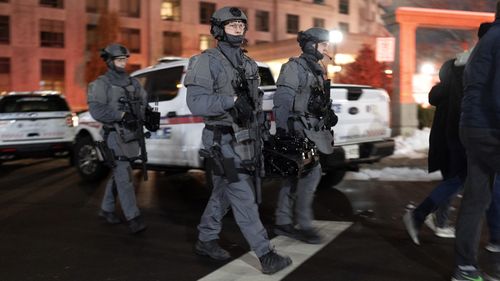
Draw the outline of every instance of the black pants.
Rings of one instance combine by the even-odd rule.
[[[500,130],[480,128],[472,128],[460,127],[460,138],[466,150],[467,156],[467,177],[465,181],[463,198],[457,219],[455,249],[457,265],[470,265],[477,266],[477,254],[481,234],[482,220],[489,205],[491,200],[491,191],[495,177],[495,173],[500,172]]]

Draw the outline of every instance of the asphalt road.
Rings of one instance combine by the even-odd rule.
[[[146,232],[135,236],[129,234],[126,225],[107,225],[97,218],[97,214],[106,181],[93,184],[83,182],[65,159],[39,159],[5,163],[0,166],[0,281],[42,280],[116,280],[120,281],[197,280],[213,272],[225,264],[192,254],[197,235],[196,227],[209,195],[202,173],[196,171],[180,174],[149,172],[150,181],[141,183],[141,172],[135,172],[138,201],[149,227]],[[412,245],[400,221],[405,206],[409,201],[418,202],[424,198],[436,183],[432,182],[391,182],[350,180],[333,188],[322,182],[324,189],[317,192],[314,205],[316,219],[326,221],[345,221],[354,223],[331,242],[286,276],[283,280],[360,280],[364,281],[419,280],[449,280],[453,267],[453,240],[437,238],[425,227],[421,234],[421,246]],[[229,213],[224,222],[221,244],[236,258],[248,252],[248,246]],[[270,229],[273,223],[273,212],[280,181],[265,181],[263,192],[264,202],[260,207],[263,224]],[[490,257],[482,250],[481,263],[487,263]],[[402,165],[389,160],[385,165]],[[487,237],[483,235],[483,245]]]

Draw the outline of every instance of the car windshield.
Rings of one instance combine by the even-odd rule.
[[[275,85],[275,82],[271,72],[269,68],[265,67],[259,67],[259,73],[261,81],[260,82],[260,86],[271,86]]]
[[[64,99],[58,96],[7,96],[0,99],[0,113],[6,113],[29,112],[39,112],[62,111],[69,111],[69,108],[67,104]]]

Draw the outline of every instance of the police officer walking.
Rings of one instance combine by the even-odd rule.
[[[321,177],[321,168],[317,151],[330,155],[333,151],[333,136],[330,128],[337,123],[338,118],[331,109],[330,90],[330,81],[324,79],[324,71],[319,62],[327,51],[329,38],[329,32],[322,28],[311,28],[303,32],[299,32],[297,40],[303,52],[299,57],[290,58],[288,62],[283,65],[277,82],[277,88],[274,98],[274,106],[273,110],[276,121],[276,142],[285,139],[295,138],[314,143],[314,148],[302,151],[304,168],[300,169],[297,175],[289,175],[280,191],[276,212],[276,223],[274,231],[277,235],[285,235],[312,244],[322,243],[321,237],[312,224],[313,216],[312,206],[314,194]]]
[[[90,84],[88,88],[88,104],[90,113],[92,117],[103,124],[103,129],[101,133],[110,153],[103,153],[111,159],[106,159],[112,168],[113,174],[107,183],[99,215],[111,224],[121,223],[121,219],[115,214],[116,194],[117,194],[131,233],[135,234],[147,229],[136,203],[135,190],[132,181],[132,171],[130,162],[136,160],[140,155],[140,147],[139,143],[144,141],[139,134],[143,129],[139,121],[144,119],[147,102],[147,95],[145,91],[136,79],[131,77],[126,73],[125,68],[129,55],[128,49],[118,44],[111,44],[101,50],[101,57],[108,66],[108,71]]]
[[[187,88],[187,103],[192,113],[204,117],[205,126],[202,137],[204,147],[202,155],[213,167],[206,172],[212,174],[212,193],[198,226],[199,234],[195,247],[195,252],[200,255],[205,255],[217,260],[227,260],[231,255],[218,244],[219,234],[222,227],[222,219],[231,208],[236,221],[251,248],[259,258],[263,273],[272,274],[290,265],[292,259],[277,254],[271,246],[265,229],[260,220],[256,199],[258,176],[259,159],[262,143],[259,136],[256,112],[261,107],[262,97],[257,89],[260,81],[256,63],[244,54],[241,47],[247,28],[247,17],[239,8],[225,7],[216,11],[211,18],[211,33],[218,41],[217,47],[205,51],[201,54],[191,58],[184,83]]]

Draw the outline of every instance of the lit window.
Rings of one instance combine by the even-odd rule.
[[[210,35],[200,35],[200,49],[201,51],[205,50],[209,48],[215,47],[215,42],[214,38]]]
[[[181,19],[181,1],[179,0],[163,0],[162,4],[161,5],[161,9],[160,14],[161,12],[161,18],[164,20],[176,21],[180,21]]]

